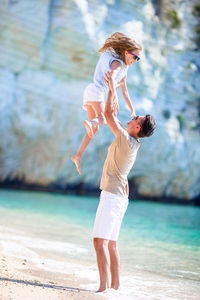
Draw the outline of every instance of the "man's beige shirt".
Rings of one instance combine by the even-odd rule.
[[[127,198],[129,193],[128,181],[127,177],[134,163],[136,158],[137,152],[140,146],[140,144],[135,138],[131,137],[125,129],[120,128],[117,136],[113,143],[112,143],[108,149],[108,152],[106,160],[104,164],[102,178],[101,177],[100,189],[108,192],[122,196]]]

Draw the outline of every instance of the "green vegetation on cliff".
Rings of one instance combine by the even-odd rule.
[[[177,10],[171,9],[169,9],[166,14],[167,19],[169,20],[171,24],[171,28],[176,29],[180,28],[182,24],[182,22],[178,15],[179,14],[175,11]]]

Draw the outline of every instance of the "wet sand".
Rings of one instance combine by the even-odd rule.
[[[99,295],[91,291],[84,289],[80,288],[81,284],[87,283],[86,280],[83,280],[72,275],[68,275],[60,273],[53,272],[49,272],[42,270],[38,268],[26,259],[22,259],[10,256],[7,256],[3,253],[1,247],[0,250],[0,297],[1,300],[24,300],[22,299],[30,300],[34,299],[41,300],[53,300],[76,299],[82,299],[93,300],[104,299],[103,295]]]

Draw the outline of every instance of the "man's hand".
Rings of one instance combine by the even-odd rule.
[[[111,89],[111,72],[107,71],[109,72],[105,73],[104,81],[105,81],[110,91]]]
[[[115,114],[115,116],[117,115],[116,110],[119,111],[118,97],[117,96],[116,89],[115,91],[115,95],[112,95],[113,99],[113,106]],[[111,84],[111,72],[107,71],[109,72],[105,73],[104,81],[105,81],[110,91],[112,91]]]
[[[108,125],[112,131],[115,136],[116,137],[117,137],[119,130],[120,128],[121,130],[121,126],[118,119],[117,120],[117,115],[116,108],[118,108],[118,100],[116,97],[117,97],[115,85],[113,90],[113,85],[114,81],[113,78],[111,76],[112,73],[111,72],[107,72],[105,75],[104,79],[109,89],[106,102],[104,115],[106,119]],[[112,86],[112,88],[109,87]]]
[[[117,83],[115,87],[116,89],[116,90],[122,85],[119,83],[118,84]]]

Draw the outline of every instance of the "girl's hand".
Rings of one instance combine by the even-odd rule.
[[[132,117],[136,117],[136,114],[133,108],[131,110],[131,115],[130,116]]]

